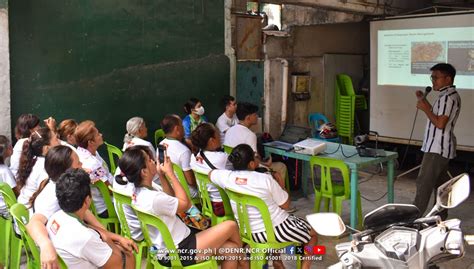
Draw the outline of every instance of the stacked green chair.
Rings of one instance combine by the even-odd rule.
[[[98,189],[103,199],[106,206],[106,210],[108,213],[108,218],[103,218],[99,216],[93,201],[91,204],[90,209],[95,216],[96,216],[100,223],[110,231],[117,233],[119,232],[119,220],[116,213],[115,208],[112,201],[112,197],[106,185],[103,181],[99,180],[92,184],[91,183],[91,188],[95,188]]]
[[[154,138],[155,146],[159,146],[157,145],[165,138],[165,134],[163,130],[161,129],[157,129],[154,134]]]
[[[311,173],[315,194],[314,212],[320,212],[322,199],[325,203],[324,211],[328,212],[330,203],[332,201],[332,211],[340,215],[342,214],[343,200],[351,200],[351,195],[357,195],[357,204],[359,227],[362,223],[362,214],[360,192],[356,194],[351,194],[350,185],[350,179],[349,168],[343,161],[335,159],[319,157],[315,156],[310,159]],[[336,170],[339,170],[342,175],[343,180],[342,184],[334,183],[331,172]],[[315,179],[315,170],[316,166],[320,166],[320,184],[316,184]]]
[[[117,167],[116,163],[116,159],[120,159],[123,153],[122,152],[119,148],[113,145],[106,142],[103,143],[105,144],[107,149],[110,167],[110,171],[113,175],[114,174]]]
[[[23,244],[25,247],[25,251],[27,258],[27,269],[34,269],[41,268],[40,252],[34,241],[28,233],[26,229],[26,225],[28,224],[29,220],[29,213],[27,208],[23,204],[17,203],[11,207],[10,211],[13,218],[16,222],[20,231]],[[61,269],[67,268],[63,260],[58,256],[59,264]]]
[[[260,249],[259,251],[252,251],[250,259],[250,268],[264,268],[267,263],[266,259],[267,251],[263,249],[279,249],[294,245],[299,246],[299,243],[281,243],[276,240],[274,229],[268,208],[264,201],[255,196],[244,194],[229,189],[225,189],[231,201],[233,201],[236,205],[236,212],[234,211],[237,220],[238,220],[240,236],[243,242],[249,245],[251,248]],[[253,240],[250,225],[248,213],[248,207],[254,207],[258,209],[264,222],[265,230],[267,237],[267,243],[258,243]],[[297,268],[301,268],[301,260],[298,256],[297,263]]]
[[[113,193],[116,205],[117,214],[120,222],[121,228],[121,235],[126,238],[132,239],[130,229],[127,222],[124,211],[124,206],[129,206],[131,209],[131,198],[130,196],[113,189],[110,185],[109,188]],[[136,261],[135,269],[140,269],[141,267],[142,258],[144,253],[148,254],[146,241],[144,240],[140,241],[135,241],[139,250],[139,253],[134,253]],[[147,268],[151,265],[150,261],[151,261],[150,257],[147,254]]]
[[[0,240],[0,258],[1,258],[0,263],[4,264],[6,268],[20,268],[20,263],[22,243],[21,239],[17,236],[12,224],[14,219],[10,216],[6,219],[0,216],[0,233],[2,240]],[[13,205],[17,203],[16,197],[13,191],[9,185],[5,183],[0,183],[0,192],[9,211]]]
[[[135,211],[137,215],[141,225],[143,234],[148,247],[152,247],[153,243],[149,233],[149,226],[155,227],[160,233],[162,237],[166,247],[169,252],[169,256],[171,264],[171,268],[178,268],[201,269],[210,269],[214,268],[217,269],[218,267],[217,263],[215,259],[211,259],[203,262],[188,266],[183,266],[179,258],[174,242],[167,226],[159,217],[140,210],[132,205],[132,207]],[[157,269],[160,268],[169,268],[162,265],[155,259],[151,258],[151,263],[153,264],[153,268]]]
[[[353,86],[351,78],[345,74],[338,74],[336,77],[336,91],[335,105],[336,125],[338,132],[338,136],[346,138],[346,143],[353,144],[354,131],[355,115],[355,110],[363,110],[367,109],[367,103],[364,95],[356,95]]]
[[[211,182],[208,177],[208,175],[204,174],[194,171],[196,179],[200,192],[202,208],[201,210],[203,215],[211,219],[211,226],[214,226],[226,220],[234,220],[234,216],[230,204],[229,199],[225,191]],[[223,205],[224,203],[225,215],[223,216],[218,216],[214,213],[209,193],[207,187],[208,183],[214,185],[218,190],[222,199]]]
[[[338,74],[337,77],[339,87],[339,94],[343,96],[355,96],[355,110],[363,110],[367,109],[367,104],[366,99],[364,95],[356,95],[355,92],[352,81],[351,77],[345,74]]]
[[[186,180],[184,173],[182,169],[179,165],[173,163],[172,165],[175,173],[182,186],[191,202],[195,205],[195,206],[201,204],[200,197],[198,197],[192,198],[190,193],[189,186]]]

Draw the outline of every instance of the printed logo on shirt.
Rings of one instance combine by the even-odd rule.
[[[60,227],[60,226],[57,222],[55,219],[50,227],[50,231],[51,229],[52,233],[56,235]]]
[[[196,156],[196,162],[202,164],[203,164],[203,158],[200,156]]]
[[[237,177],[235,180],[235,183],[238,185],[247,185],[247,178],[241,178]]]
[[[91,182],[94,183],[100,180],[106,176],[107,172],[103,167],[98,167],[98,168],[92,171],[91,172],[90,174]]]

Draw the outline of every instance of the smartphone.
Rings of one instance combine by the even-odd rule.
[[[158,160],[160,164],[163,164],[165,159],[166,153],[166,147],[164,145],[160,145],[160,143],[157,147],[158,151]]]

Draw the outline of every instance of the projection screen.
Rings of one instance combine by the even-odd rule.
[[[461,97],[462,107],[455,129],[458,146],[474,149],[474,13],[470,13],[445,13],[441,15],[436,14],[413,17],[401,17],[390,19],[374,21],[370,23],[371,68],[370,107],[370,130],[378,132],[379,136],[405,140],[409,139],[416,110],[416,103],[415,90],[424,90],[426,86],[431,86],[430,75],[430,67],[439,62],[449,62],[458,70],[454,82]],[[423,112],[419,110],[414,130],[412,140],[422,141],[427,117]],[[436,98],[438,92],[432,91],[427,98],[432,104]]]

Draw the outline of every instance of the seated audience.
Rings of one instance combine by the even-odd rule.
[[[250,146],[257,156],[261,159],[258,155],[257,148],[257,138],[256,134],[251,131],[250,127],[258,123],[258,116],[257,114],[258,108],[256,105],[248,103],[239,103],[237,107],[236,113],[239,120],[239,124],[235,125],[228,130],[225,138],[224,145],[234,147],[240,144],[246,144]],[[261,164],[265,165],[263,166],[269,167],[274,171],[273,175],[275,179],[284,190],[285,188],[285,183],[284,179],[287,173],[287,169],[284,163],[278,162],[272,162],[271,158],[266,162]],[[291,209],[293,212],[294,210],[292,207]]]
[[[121,151],[125,151],[129,146],[143,145],[149,147],[154,156],[155,154],[155,150],[152,144],[148,141],[144,140],[148,134],[148,130],[145,122],[143,118],[139,117],[134,117],[130,119],[126,122],[126,128],[127,132],[124,137],[124,144]]]
[[[23,144],[23,148],[20,160],[20,165],[16,180],[16,192],[19,193],[18,202],[23,204],[28,207],[30,207],[29,202],[31,197],[38,189],[41,183],[48,178],[44,165],[45,161],[45,156],[49,150],[51,148],[59,145],[59,140],[57,137],[56,133],[45,127],[42,127],[32,133],[30,137]]]
[[[48,234],[58,254],[70,269],[97,268],[135,268],[135,259],[132,252],[125,250],[131,246],[124,246],[117,241],[114,241],[110,238],[103,238],[99,232],[84,223],[85,217],[92,201],[89,175],[84,171],[80,169],[72,169],[60,176],[56,183],[56,194],[59,205],[61,209],[52,215],[49,219],[47,225]]]
[[[228,129],[233,126],[237,124],[238,124],[239,121],[236,115],[237,104],[235,98],[229,95],[226,95],[222,98],[221,103],[224,111],[223,113],[218,119],[216,123],[216,127],[220,130],[221,142],[222,143],[224,143],[225,135]]]
[[[59,204],[56,194],[56,183],[64,172],[70,168],[80,168],[82,165],[77,154],[69,147],[60,145],[51,149],[47,154],[45,160],[45,168],[50,179],[43,181],[43,185],[32,197],[30,201],[34,208],[34,212],[27,226],[27,230],[40,249],[41,263],[45,265],[45,268],[57,268],[57,256],[55,248],[50,240],[45,226],[49,218],[56,212],[60,210]],[[109,237],[116,241],[121,241],[121,245],[132,246],[131,241],[118,235],[106,231],[102,225],[88,209],[84,216],[84,221],[88,224],[99,230],[103,238]],[[131,251],[131,247],[127,250]]]
[[[232,164],[228,162],[228,155],[221,150],[221,147],[219,131],[216,127],[209,123],[202,123],[192,132],[191,139],[194,145],[200,149],[197,155],[192,155],[191,160],[191,167],[193,170],[207,175],[212,169],[225,169],[232,170]],[[224,216],[225,214],[224,206],[218,189],[214,185],[210,184],[207,187],[213,208],[214,213],[218,216]]]
[[[203,122],[207,122],[207,118],[204,116],[205,110],[200,100],[196,98],[190,98],[184,105],[184,109],[187,114],[183,119],[182,123],[184,128],[184,137],[189,145],[191,133],[199,124]]]
[[[274,229],[277,242],[298,242],[308,246],[315,246],[317,241],[316,233],[311,227],[307,221],[301,218],[289,214],[284,210],[290,208],[290,200],[287,192],[277,184],[270,175],[254,171],[259,165],[259,161],[255,156],[254,151],[248,144],[242,144],[235,147],[229,157],[229,161],[233,164],[235,171],[221,170],[212,170],[209,175],[210,180],[222,188],[259,197],[267,204],[271,219]],[[252,232],[252,237],[254,241],[264,243],[266,242],[266,234],[264,224],[260,214],[256,208],[248,208],[249,221]],[[305,260],[301,263],[303,268],[310,268],[311,260]],[[236,216],[235,202],[231,201],[232,207]],[[282,267],[281,261],[276,263]]]
[[[75,152],[76,148],[76,140],[74,134],[78,124],[75,120],[71,119],[67,119],[63,121],[59,124],[59,128],[57,130],[62,145],[70,146]]]
[[[32,132],[40,128],[40,119],[36,115],[30,114],[22,114],[17,120],[15,128],[15,136],[17,140],[14,146],[12,155],[10,159],[10,169],[12,173],[16,176],[20,165],[20,158],[23,147],[23,142],[30,137]]]
[[[113,178],[106,164],[97,151],[97,150],[103,143],[102,135],[96,127],[94,121],[87,120],[80,123],[75,130],[75,136],[78,147],[77,149],[77,153],[84,169],[89,173],[92,184],[99,180],[103,181],[107,185],[112,184]],[[97,188],[92,188],[92,198],[98,215],[103,218],[107,218],[108,214],[106,206],[102,196]]]
[[[198,197],[199,193],[193,171],[192,172],[190,164],[191,154],[191,150],[182,142],[184,138],[184,130],[182,122],[178,115],[166,115],[161,123],[161,127],[165,133],[166,138],[161,141],[159,145],[163,145],[167,147],[167,153],[171,160],[171,162],[179,166],[183,170],[186,180],[188,184],[191,197],[192,198]]]
[[[136,215],[134,211],[131,207],[127,205],[123,205],[123,209],[126,220],[129,228],[130,228],[131,238],[137,241],[143,240],[143,235],[141,231],[141,227]],[[119,167],[118,166],[115,175],[115,179],[113,185],[114,190],[118,191],[126,195],[132,196],[135,188],[133,183],[128,181],[128,180]],[[148,146],[140,145],[135,146],[131,146],[127,148],[140,148],[148,154],[151,159],[155,159],[155,156]],[[157,190],[162,190],[161,186],[154,182],[159,182],[158,175],[156,175],[154,181],[152,183],[152,187]],[[115,207],[117,207],[117,204],[114,200]]]
[[[173,171],[170,159],[166,157],[163,165],[157,165],[153,158],[150,158],[149,154],[141,148],[135,147],[127,149],[119,161],[119,166],[129,182],[134,182],[135,188],[132,203],[137,207],[159,217],[167,226],[178,250],[187,250],[179,255],[184,266],[189,265],[203,261],[208,257],[216,254],[216,248],[241,248],[242,244],[237,226],[234,221],[226,221],[206,230],[198,232],[192,230],[179,219],[176,214],[185,212],[190,208],[191,203],[180,183]],[[150,236],[158,252],[157,257],[160,263],[166,266],[170,266],[170,261],[165,253],[166,248],[160,233],[155,228],[150,227]],[[241,267],[248,267],[248,263],[244,262],[242,254],[220,253],[221,257],[224,254],[226,258],[221,264],[222,268],[236,268],[239,259]],[[153,189],[152,180],[158,172],[160,178],[169,180],[162,180],[163,191]],[[211,249],[211,253],[203,251]]]
[[[8,138],[4,135],[0,135],[0,183],[5,183],[9,185],[13,189],[16,185],[15,177],[8,167],[5,163],[5,160],[11,156],[13,151],[12,146]],[[0,195],[0,217],[7,218],[9,215],[7,207],[5,203],[2,195]]]

